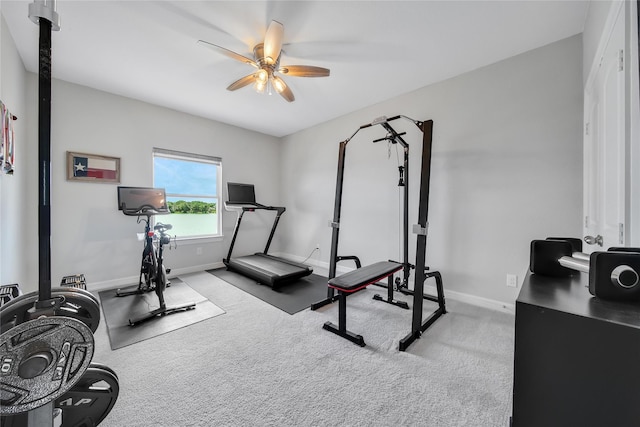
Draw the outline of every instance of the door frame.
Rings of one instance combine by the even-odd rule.
[[[638,52],[639,36],[638,13],[640,0],[630,2],[626,1],[612,2],[598,45],[594,59],[584,86],[583,133],[584,145],[583,206],[582,228],[585,233],[589,225],[588,217],[589,209],[589,188],[593,183],[586,164],[590,160],[588,151],[591,140],[588,127],[591,111],[589,111],[591,98],[590,93],[598,72],[602,58],[619,15],[621,14],[624,21],[625,42],[624,47],[624,79],[626,88],[624,105],[625,123],[624,131],[625,157],[625,170],[624,181],[625,185],[623,214],[624,234],[623,245],[640,247],[640,82],[640,68]],[[594,250],[600,250],[598,246],[589,246]]]

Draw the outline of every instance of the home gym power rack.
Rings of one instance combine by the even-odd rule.
[[[397,279],[395,284],[399,292],[413,296],[413,304],[411,332],[399,342],[399,350],[403,351],[442,315],[446,313],[444,294],[441,274],[426,267],[426,251],[428,224],[429,193],[431,169],[433,120],[417,121],[403,115],[398,115],[390,118],[383,116],[361,126],[348,138],[340,143],[333,219],[330,223],[332,234],[329,273],[329,284],[327,298],[311,305],[312,311],[337,300],[340,302],[339,326],[334,325],[330,322],[325,323],[324,328],[360,345],[365,345],[362,336],[346,331],[346,296],[384,278],[389,277],[386,299],[378,295],[373,298],[404,308],[408,308],[405,302],[393,300],[394,284],[391,278],[395,271],[403,269],[402,280]],[[388,132],[385,137],[374,140],[374,143],[386,140],[394,144],[400,144],[403,149],[403,165],[399,167],[399,186],[404,186],[403,215],[403,263],[389,261],[363,267],[357,256],[338,256],[338,248],[346,149],[347,145],[359,131],[377,125],[381,126]],[[416,265],[410,264],[408,252],[409,240],[408,234],[409,226],[408,212],[409,202],[409,145],[402,137],[406,132],[398,133],[389,123],[398,119],[405,119],[415,124],[423,133],[419,201],[418,224],[413,225],[413,231],[417,236]],[[336,269],[337,263],[344,260],[353,260],[357,266],[355,271],[336,277]],[[423,321],[423,299],[438,302],[438,307]],[[424,282],[429,278],[435,278],[437,295],[424,294]],[[416,268],[413,291],[408,288],[410,270]],[[348,276],[348,280],[339,280]],[[394,264],[402,265],[396,268]]]
[[[38,222],[39,278],[38,292],[21,295],[0,307],[0,415],[4,426],[50,427],[55,424],[64,427],[74,425],[98,425],[110,411],[115,403],[119,390],[117,374],[105,366],[92,363],[94,348],[94,334],[100,318],[98,300],[87,290],[75,288],[51,288],[51,207],[50,203],[51,161],[51,32],[60,30],[59,20],[54,1],[37,0],[29,6],[29,17],[39,28],[38,176],[39,190]],[[97,392],[93,386],[98,383],[108,384]]]

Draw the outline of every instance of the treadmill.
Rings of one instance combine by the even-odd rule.
[[[228,201],[224,203],[227,210],[239,212],[227,258],[222,260],[226,267],[231,270],[276,289],[281,285],[309,275],[313,272],[312,267],[293,261],[267,254],[281,215],[286,211],[285,207],[266,206],[255,202],[255,185],[228,182],[227,187]],[[276,211],[276,216],[263,252],[259,252],[251,255],[232,258],[233,249],[243,216],[247,212],[254,212],[258,210]]]

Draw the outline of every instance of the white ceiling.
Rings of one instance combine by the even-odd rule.
[[[76,1],[58,0],[57,9],[61,22],[61,30],[52,34],[52,77],[280,137],[393,97],[582,32],[589,1],[221,1]],[[331,76],[324,78],[284,77],[297,99],[290,104],[278,95],[260,95],[249,86],[234,92],[225,90],[230,83],[252,72],[253,68],[198,45],[195,41],[202,39],[249,57],[255,44],[262,41],[268,24],[273,19],[284,23],[284,44],[281,65],[315,65],[331,69]],[[2,0],[0,8],[27,70],[38,72],[38,27],[28,17],[29,0],[15,1]]]

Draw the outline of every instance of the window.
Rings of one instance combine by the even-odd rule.
[[[222,224],[222,216],[219,209],[219,198],[221,194],[221,158],[207,156],[154,148],[153,153],[153,187],[165,188],[168,206],[171,214],[156,218],[156,221],[172,224],[171,234],[175,234],[178,239],[184,238],[221,236]]]

